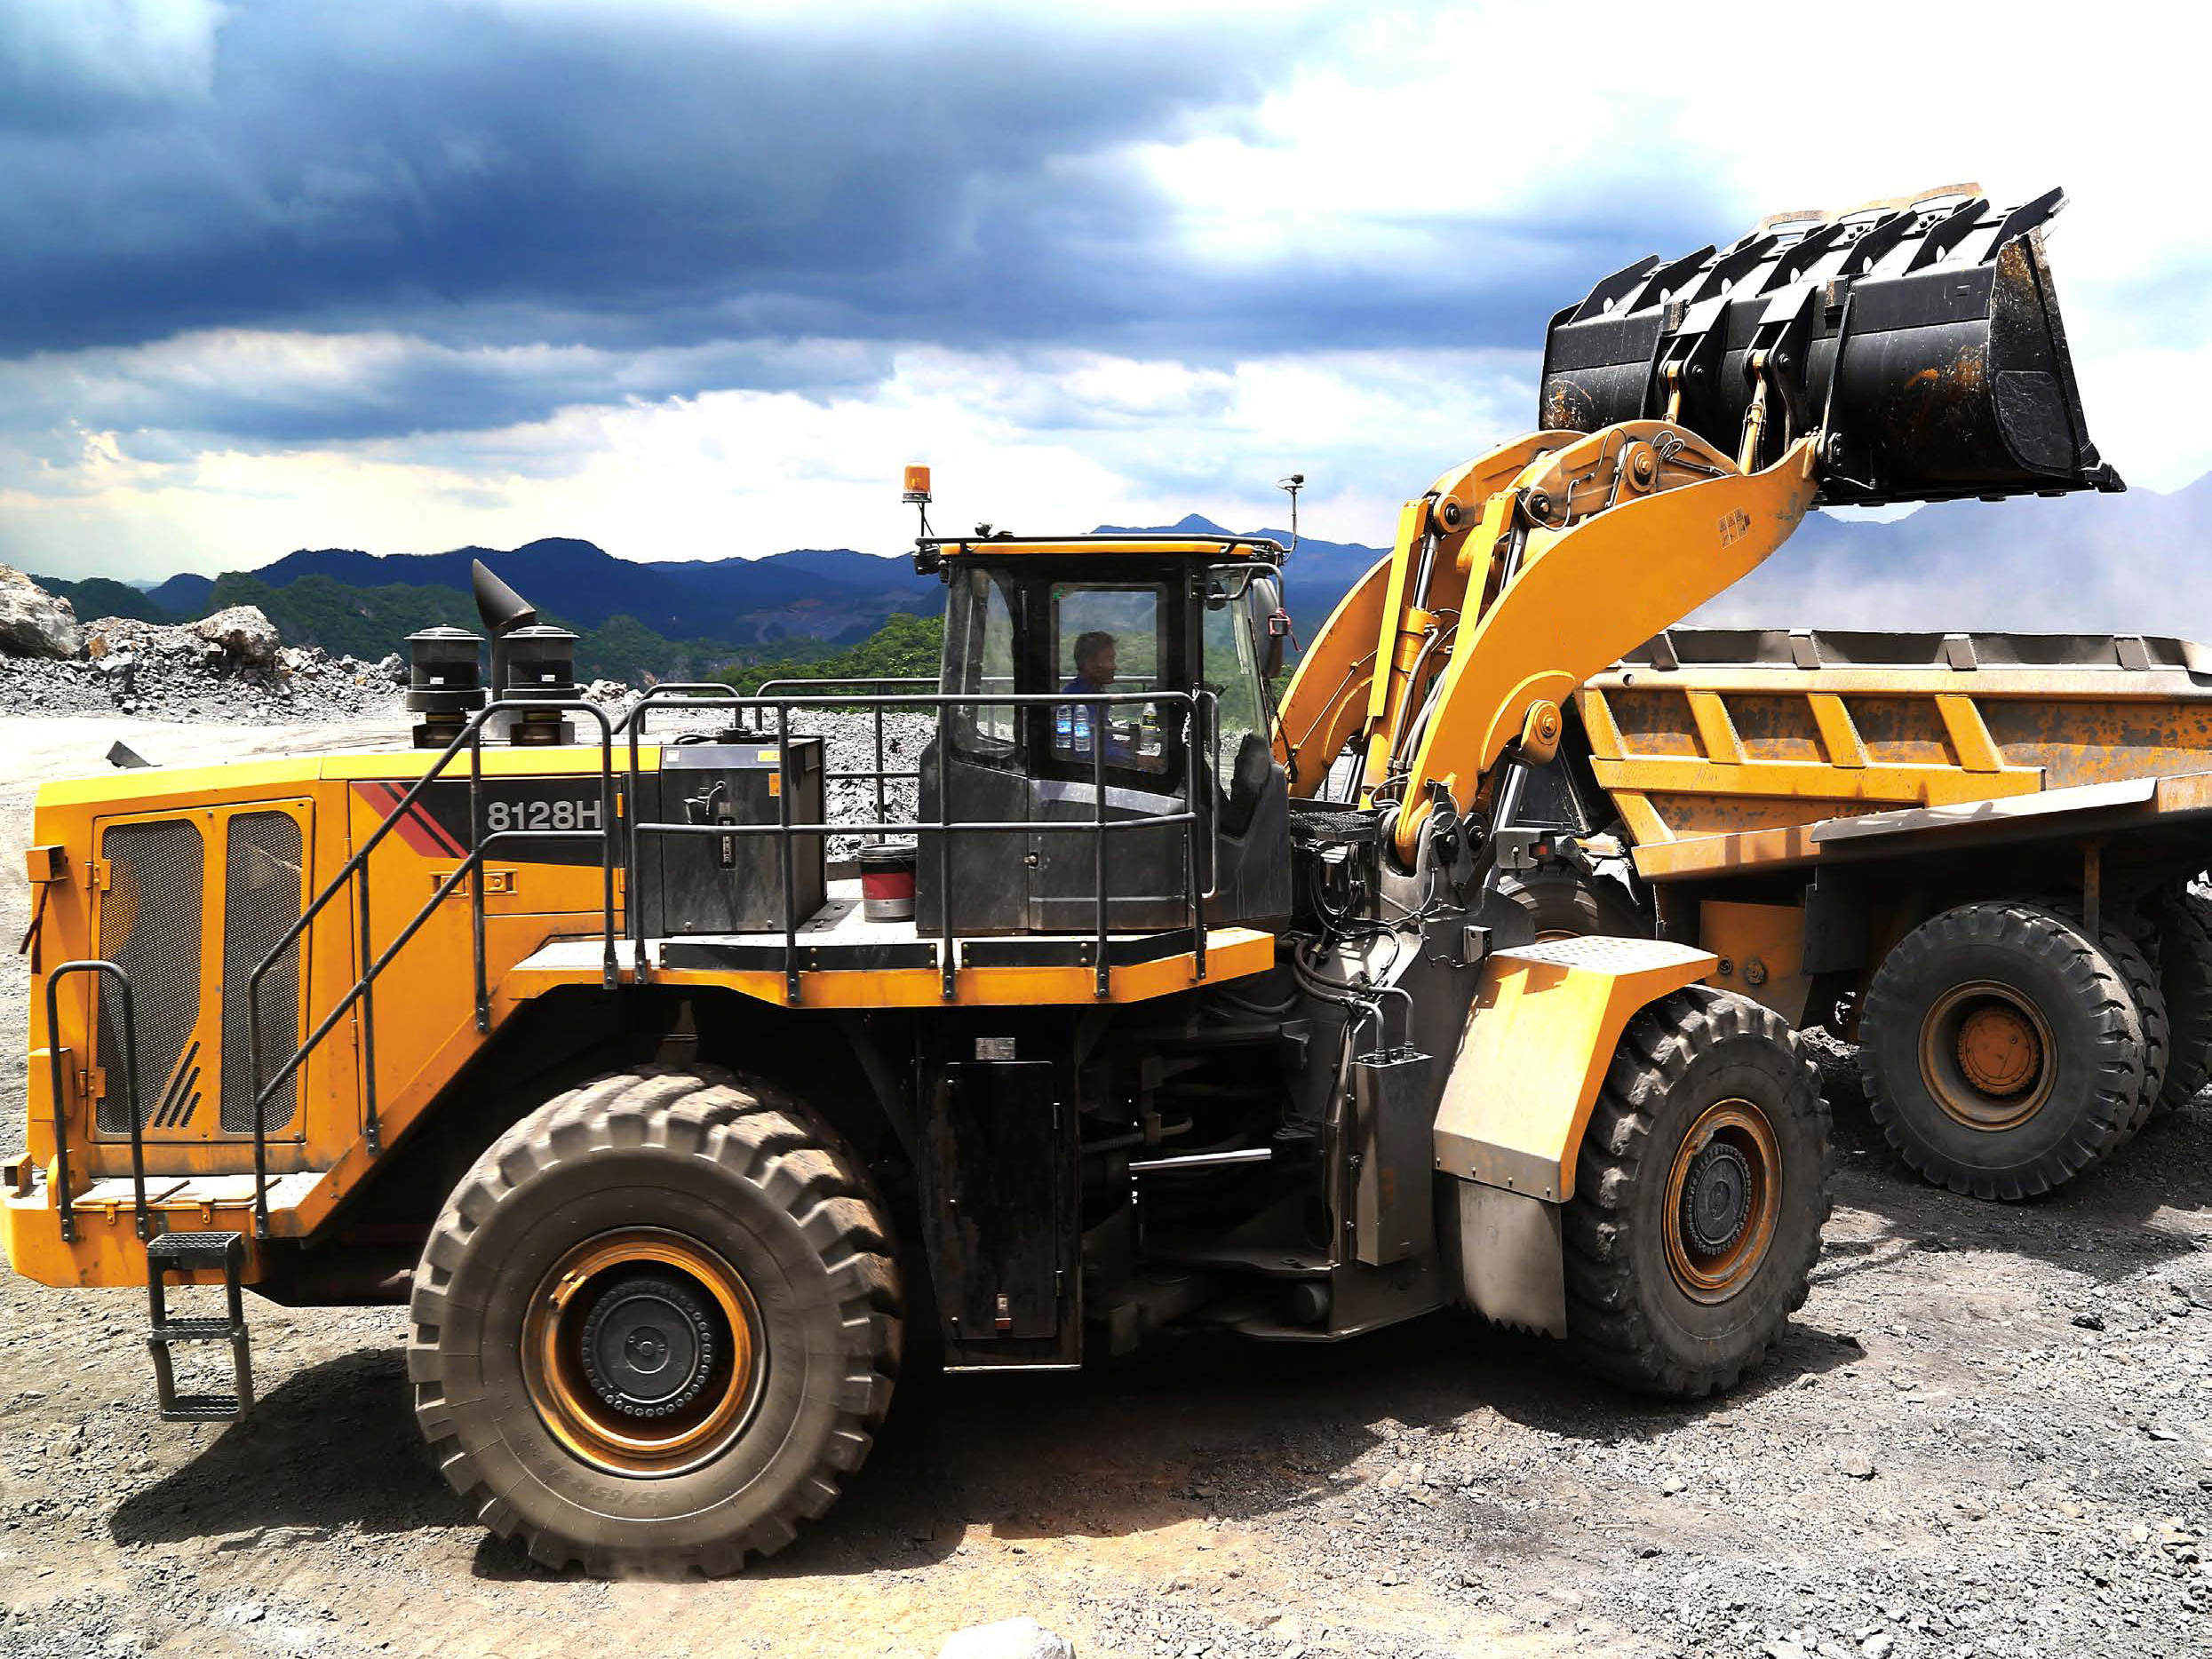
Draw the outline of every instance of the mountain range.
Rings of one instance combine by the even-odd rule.
[[[896,615],[935,615],[942,601],[938,578],[915,573],[911,559],[844,549],[800,549],[752,560],[640,561],[619,559],[587,541],[551,536],[507,551],[469,546],[432,554],[375,554],[346,549],[298,550],[250,571],[173,576],[145,591],[107,579],[36,579],[71,598],[82,617],[125,613],[158,620],[192,617],[232,603],[260,604],[289,640],[371,658],[399,648],[406,633],[434,622],[475,627],[469,566],[479,558],[553,621],[577,631],[584,671],[624,679],[707,672],[734,663],[818,657],[870,637]],[[2212,548],[2212,473],[2181,490],[1942,504],[1888,520],[1817,513],[1764,565],[1691,619],[1713,623],[1933,630],[1997,629],[2172,633],[2212,638],[2212,586],[2202,579],[2207,550]],[[1305,536],[1286,568],[1287,602],[1301,637],[1309,638],[1382,548]],[[1221,531],[1221,527],[1194,513],[1170,526],[1097,528]],[[1251,531],[1291,544],[1285,530]]]

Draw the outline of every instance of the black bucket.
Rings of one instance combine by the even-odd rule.
[[[2041,231],[2065,202],[2058,190],[2006,211],[1964,187],[1942,194],[1833,215],[1773,218],[1723,250],[1709,247],[1668,264],[1651,257],[1602,282],[1581,304],[1557,314],[1548,333],[1538,419],[1546,429],[1588,432],[1633,419],[1670,419],[1754,467],[1770,464],[1795,438],[1825,428],[1818,499],[1823,504],[1862,504],[2124,487],[2089,439]],[[1767,393],[1747,456],[1745,433],[1763,366]]]

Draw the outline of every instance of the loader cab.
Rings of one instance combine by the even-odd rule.
[[[1279,667],[1282,549],[1269,540],[1182,536],[924,542],[917,562],[941,574],[947,590],[941,691],[968,700],[949,705],[919,766],[922,822],[936,821],[942,801],[955,829],[947,860],[925,833],[917,868],[918,922],[925,933],[941,929],[948,886],[959,933],[1089,933],[1097,925],[1098,859],[1106,858],[1107,924],[1113,932],[1158,932],[1188,925],[1195,885],[1209,923],[1276,919],[1290,910],[1286,777],[1271,755],[1269,676]],[[1094,822],[1130,825],[1103,837],[1037,830],[1044,822]]]

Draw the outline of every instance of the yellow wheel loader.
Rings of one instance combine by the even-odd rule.
[[[1810,1069],[1772,1010],[1708,985],[1710,952],[1651,938],[1555,938],[1486,909],[1514,798],[1545,771],[1578,685],[1759,562],[1818,501],[2079,488],[2109,478],[2084,441],[2065,448],[2071,385],[2055,310],[2022,311],[2017,267],[2040,272],[2039,209],[1999,213],[1977,197],[1785,225],[1613,280],[1555,325],[1546,427],[1448,474],[1404,510],[1395,553],[1315,639],[1277,713],[1284,549],[1229,536],[921,536],[915,558],[946,584],[944,663],[937,683],[730,697],[728,687],[656,687],[619,723],[576,694],[571,639],[480,577],[490,647],[451,629],[412,639],[412,748],[51,783],[37,797],[28,1153],[5,1169],[4,1242],[15,1269],[55,1285],[147,1286],[160,1405],[183,1418],[238,1412],[252,1393],[243,1288],[282,1303],[404,1302],[414,1404],[438,1465],[485,1522],[546,1562],[732,1569],[831,1507],[909,1367],[1065,1369],[1179,1326],[1318,1344],[1453,1306],[1559,1338],[1604,1376],[1676,1396],[1723,1389],[1761,1361],[1804,1295],[1828,1204],[1826,1121]],[[829,772],[818,719],[891,706],[934,711],[936,735],[914,766]],[[888,786],[860,860],[831,860],[826,794]],[[170,1350],[198,1339],[229,1345],[239,1382],[227,1396],[179,1392]],[[224,1289],[219,1315],[177,1314],[180,1285]]]

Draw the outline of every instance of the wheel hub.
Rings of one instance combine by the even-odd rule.
[[[642,1417],[664,1417],[690,1404],[705,1386],[716,1356],[712,1316],[705,1299],[677,1280],[659,1275],[643,1275],[615,1283],[595,1302],[581,1330],[581,1358],[592,1389],[605,1404]]]
[[[1668,1267],[1677,1289],[1694,1301],[1713,1305],[1727,1301],[1753,1282],[1767,1257],[1781,1211],[1782,1164],[1778,1141],[1763,1109],[1749,1099],[1730,1098],[1706,1107],[1683,1135],[1669,1168],[1663,1234]]]
[[[2000,1096],[2016,1094],[2032,1080],[2040,1064],[2040,1052],[2033,1029],[2017,1010],[2006,1006],[1987,1006],[1976,1011],[1962,1022],[1956,1045],[1960,1064],[1968,1079],[1985,1092]]]
[[[1694,1157],[1685,1175],[1682,1208],[1682,1225],[1685,1241],[1692,1250],[1710,1256],[1724,1251],[1739,1240],[1749,1222],[1753,1176],[1748,1157],[1735,1145],[1715,1139]]]
[[[1955,985],[1936,999],[1923,1017],[1918,1048],[1922,1079],[1937,1109],[1965,1127],[1991,1133],[2009,1130],[2033,1118],[2049,1099],[2056,1083],[2057,1048],[2049,1020],[2032,997],[2017,988],[1993,980],[1976,980]]]
[[[526,1389],[542,1423],[569,1452],[598,1468],[625,1476],[665,1476],[696,1468],[724,1451],[744,1429],[766,1370],[760,1318],[748,1287],[729,1262],[696,1239],[664,1229],[636,1226],[583,1241],[546,1270],[524,1320],[520,1354]]]

